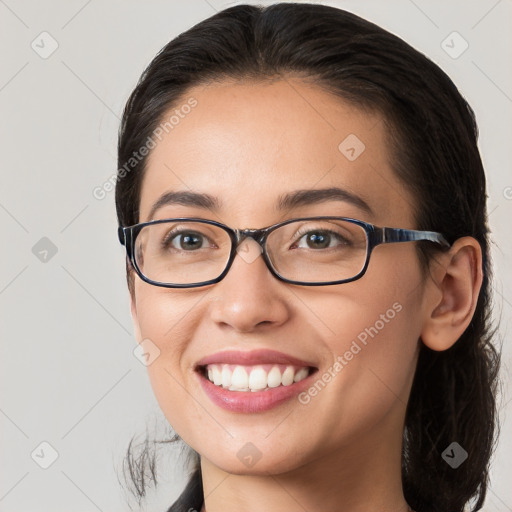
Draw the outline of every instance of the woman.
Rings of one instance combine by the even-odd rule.
[[[191,448],[195,467],[186,490],[168,511],[202,510],[417,511],[461,511],[471,499],[478,511],[485,499],[496,426],[495,392],[500,355],[492,345],[489,322],[489,260],[486,217],[486,189],[473,112],[445,73],[399,38],[344,10],[313,4],[277,4],[266,8],[241,5],[220,12],[172,40],[151,62],[127,102],[120,129],[116,199],[120,240],[127,248],[127,276],[137,341],[148,356],[148,373],[159,405],[176,434]],[[145,471],[129,452],[129,469],[140,497],[145,496]]]

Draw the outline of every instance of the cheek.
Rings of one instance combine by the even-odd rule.
[[[192,369],[184,364],[187,359],[186,352],[203,315],[201,313],[201,299],[206,292],[171,291],[154,287],[149,288],[141,284],[136,291],[137,301],[137,315],[142,339],[157,355],[147,367],[148,374],[155,397],[162,411],[171,425],[187,443],[187,433],[190,429],[191,422],[199,426],[205,422],[201,420],[201,410],[195,407],[195,402],[190,393],[190,379],[194,377]]]
[[[328,431],[332,445],[322,448],[333,449],[338,445],[358,438],[360,434],[378,424],[392,411],[394,415],[401,411],[407,400],[414,373],[420,329],[417,297],[412,295],[407,287],[392,286],[392,279],[388,287],[379,288],[379,292],[361,287],[357,291],[357,296],[349,294],[324,301],[329,307],[331,334],[323,340],[331,356],[333,364],[328,366],[302,398],[302,403],[309,416],[316,418],[319,432],[318,439],[322,439]]]
[[[360,292],[359,296],[330,302],[328,313],[330,320],[331,334],[324,340],[334,361],[341,361],[346,380],[346,385],[357,385],[366,388],[367,384],[375,380],[375,374],[399,385],[399,381],[407,374],[417,348],[421,329],[419,305],[416,297],[412,297],[407,289],[388,289],[387,291],[373,292],[365,296]]]
[[[377,402],[380,398],[385,399],[386,387],[399,393],[414,372],[414,362],[419,343],[422,321],[422,295],[421,276],[418,266],[408,258],[405,262],[396,261],[395,265],[379,268],[378,264],[374,265],[363,279],[346,285],[344,289],[330,293],[324,297],[323,306],[326,322],[330,328],[330,335],[324,339],[333,360],[342,363],[338,367],[338,374],[344,376],[335,385],[351,390],[351,395],[356,401],[372,395]]]
[[[186,347],[186,342],[199,320],[197,313],[198,306],[204,292],[194,294],[187,291],[178,291],[155,287],[144,283],[136,290],[137,304],[137,316],[142,338],[149,338],[157,345],[163,359],[168,361],[173,358],[177,358]]]
[[[387,340],[395,346],[408,345],[411,340],[417,340],[421,331],[421,319],[422,291],[420,270],[415,259],[409,254],[392,260],[392,264],[384,257],[373,259],[367,272],[363,278],[326,294],[323,301],[324,310],[336,339],[339,340],[336,348],[340,350],[348,349],[352,341],[356,341],[363,347],[369,346],[371,340]]]

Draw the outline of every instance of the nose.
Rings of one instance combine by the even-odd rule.
[[[211,312],[211,319],[218,324],[227,325],[240,332],[250,332],[262,325],[277,326],[285,322],[289,315],[289,309],[286,302],[285,293],[286,284],[274,277],[266,265],[262,255],[262,248],[253,238],[247,237],[238,246],[235,258],[226,276],[215,285],[215,296],[212,301]]]

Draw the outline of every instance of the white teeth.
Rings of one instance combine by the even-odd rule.
[[[213,364],[207,366],[206,371],[208,379],[216,385],[232,391],[255,391],[268,390],[282,385],[287,386],[305,379],[309,374],[309,368],[305,367],[296,369],[294,366],[272,366],[268,373],[262,366],[249,366],[222,364]]]
[[[244,367],[238,365],[234,370],[231,377],[231,387],[238,389],[245,389],[249,387],[249,377]]]
[[[267,379],[268,387],[273,388],[278,386],[281,385],[281,373],[278,367],[274,366],[270,371],[268,374]]]
[[[230,387],[231,383],[231,376],[232,374],[227,365],[222,366],[222,372],[221,376],[222,382],[222,386],[226,388]]]
[[[294,372],[295,374],[293,367],[287,367],[282,376],[282,385],[284,386],[288,386],[292,384],[294,379]]]
[[[261,390],[267,388],[267,374],[263,368],[257,367],[252,370],[250,374],[249,381],[249,388],[252,390]]]
[[[209,380],[213,381],[214,384],[220,386],[218,385],[222,385],[222,374],[218,367],[215,364],[213,367],[212,365],[213,380],[209,375]]]
[[[309,372],[308,368],[302,368],[295,374],[294,378],[294,382],[298,382],[302,380],[308,376]]]

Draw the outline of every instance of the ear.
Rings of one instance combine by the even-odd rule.
[[[425,345],[436,351],[443,351],[455,344],[471,322],[476,306],[483,279],[482,260],[482,253],[480,245],[477,240],[472,237],[462,237],[455,242],[449,251],[440,255],[433,260],[430,267],[431,278],[428,282],[426,293],[427,308],[422,331],[421,338]]]
[[[134,331],[137,342],[139,344],[141,343],[142,339],[137,313],[136,306],[135,292],[130,292],[130,306],[132,319],[134,327]]]

